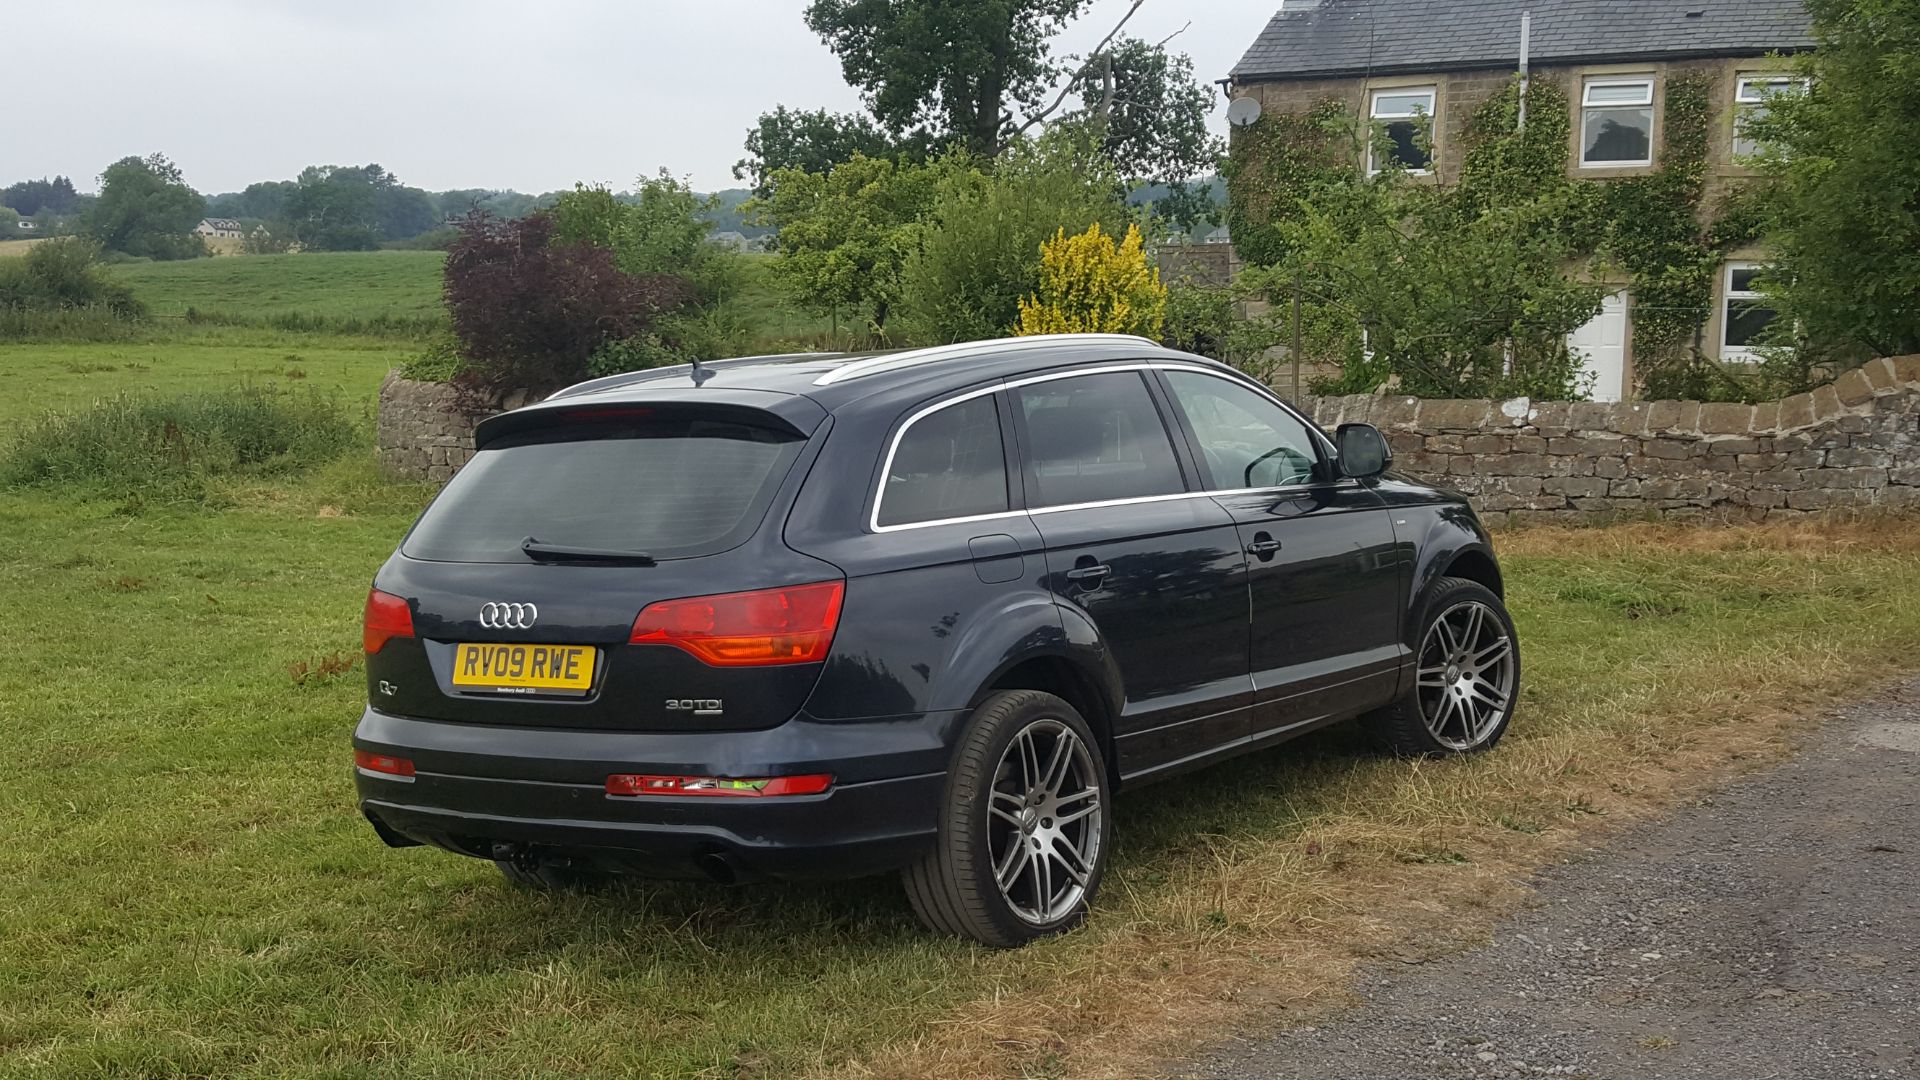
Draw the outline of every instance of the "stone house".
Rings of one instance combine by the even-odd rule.
[[[204,218],[193,230],[196,235],[209,238],[242,238],[246,233],[239,221],[227,218]]]
[[[1704,207],[1753,173],[1744,162],[1755,146],[1741,131],[1743,118],[1765,108],[1768,95],[1794,91],[1799,84],[1782,56],[1812,46],[1809,19],[1799,0],[1282,0],[1283,4],[1225,81],[1229,97],[1257,101],[1258,113],[1304,114],[1330,100],[1379,126],[1397,163],[1431,183],[1452,184],[1461,172],[1459,145],[1475,109],[1503,90],[1520,69],[1524,27],[1529,78],[1560,87],[1571,115],[1566,168],[1573,178],[1600,180],[1647,174],[1660,169],[1668,91],[1678,80],[1704,77],[1709,88]],[[1772,317],[1752,289],[1753,269],[1764,262],[1765,251],[1749,246],[1726,251],[1699,341],[1700,353],[1732,365],[1753,360],[1750,342]],[[1632,351],[1634,298],[1628,282],[1619,281],[1597,318],[1568,337],[1594,380],[1593,398],[1608,401],[1632,397],[1636,383]],[[1375,168],[1371,149],[1355,167]]]

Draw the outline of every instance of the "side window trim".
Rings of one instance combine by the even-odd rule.
[[[953,524],[999,520],[1025,515],[1024,500],[1013,476],[1019,460],[1012,455],[1006,411],[1001,400],[1005,382],[1001,380],[923,405],[909,414],[889,436],[886,453],[880,461],[868,512],[867,527],[873,534],[887,533]],[[992,395],[1001,429],[1002,466],[1008,477],[1009,509],[992,513],[882,525],[880,517],[888,480],[901,445],[910,429],[917,423],[942,411],[987,396]]]
[[[1028,385],[1088,375],[1127,371],[1145,373],[1157,407],[1163,408],[1170,399],[1160,372],[1175,370],[1207,375],[1253,390],[1277,406],[1304,426],[1317,449],[1322,471],[1331,476],[1332,446],[1315,423],[1263,385],[1208,366],[1175,359],[1116,361],[1004,379],[932,401],[914,410],[889,436],[887,452],[880,461],[869,498],[866,525],[870,532],[881,534],[947,525],[999,520],[1101,506],[1208,497],[1223,494],[1294,490],[1353,483],[1346,480],[1324,478],[1313,483],[1249,489],[1208,487],[1193,462],[1197,454],[1180,409],[1174,408],[1172,418],[1180,437],[1167,432],[1184,477],[1191,477],[1187,492],[1031,509],[1026,484],[1024,437],[1012,391]],[[1009,475],[1011,510],[991,514],[890,525],[878,524],[879,506],[897,449],[908,428],[919,420],[949,406],[989,394],[996,395],[999,402],[1004,454]]]
[[[1062,371],[1007,382],[1004,391],[1018,438],[1017,466],[1026,496],[1021,503],[1029,514],[1047,514],[1069,510],[1190,498],[1203,493],[1197,485],[1197,476],[1188,458],[1183,437],[1177,437],[1169,402],[1163,399],[1160,380],[1152,362],[1119,366],[1100,366]],[[1118,373],[1132,373],[1140,382],[1154,410],[1181,482],[1181,491],[1044,506],[1032,506],[1032,491],[1035,486],[1029,431],[1023,409],[1018,404],[1017,390],[1035,384]]]
[[[1340,485],[1348,482],[1334,475],[1331,447],[1316,425],[1286,402],[1262,386],[1211,369],[1182,365],[1162,365],[1155,369],[1154,378],[1171,403],[1184,442],[1196,462],[1205,460],[1197,435],[1165,379],[1165,371],[1175,370],[1210,376],[1257,393],[1301,425],[1316,452],[1315,479],[1305,483],[1274,485],[1252,488],[1229,486],[1210,486],[1205,482],[1196,490],[1209,495],[1298,490]]]

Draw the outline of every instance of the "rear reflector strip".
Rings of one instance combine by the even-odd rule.
[[[414,777],[416,772],[414,763],[409,759],[362,750],[355,750],[355,765],[363,770],[388,776],[410,779]]]
[[[607,794],[620,796],[778,797],[822,794],[832,786],[833,776],[824,774],[748,779],[658,775],[617,774],[607,777],[606,786]]]

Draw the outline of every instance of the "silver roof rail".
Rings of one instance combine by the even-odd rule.
[[[913,350],[854,361],[827,371],[813,381],[815,386],[825,386],[938,360],[965,356],[996,348],[1069,344],[1160,347],[1158,342],[1141,336],[1114,334],[1057,334],[1004,338],[961,343]]]

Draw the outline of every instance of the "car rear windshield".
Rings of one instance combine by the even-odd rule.
[[[790,434],[731,421],[654,419],[638,423],[593,423],[506,437],[476,454],[428,508],[402,547],[407,558],[454,562],[524,562],[530,557],[520,549],[528,538],[563,547],[645,552],[656,559],[695,557],[735,547],[752,533],[804,443]]]

